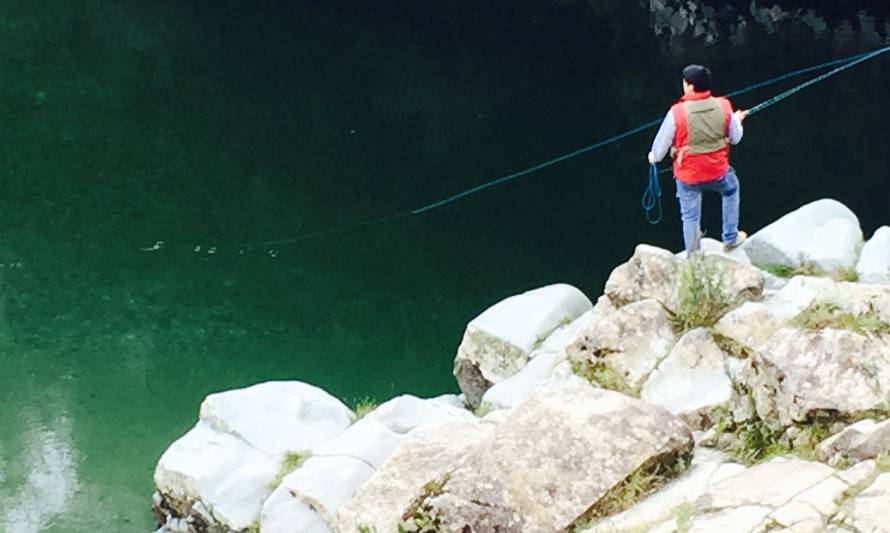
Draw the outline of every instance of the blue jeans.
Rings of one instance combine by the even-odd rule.
[[[698,250],[701,236],[700,228],[701,208],[701,191],[711,191],[719,193],[722,197],[722,242],[729,244],[734,243],[738,232],[739,206],[739,183],[733,167],[730,166],[722,177],[718,179],[693,185],[689,185],[676,180],[677,191],[676,195],[679,200],[684,242],[687,253],[691,253]]]

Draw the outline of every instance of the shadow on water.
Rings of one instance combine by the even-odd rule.
[[[647,226],[639,206],[650,134],[644,134],[405,221],[269,250],[236,243],[290,237],[408,210],[658,118],[677,95],[677,71],[692,59],[712,65],[721,91],[867,48],[886,37],[883,14],[750,11],[746,5],[706,17],[681,13],[676,2],[415,2],[254,2],[108,2],[69,0],[48,6],[15,0],[0,9],[2,124],[0,135],[3,208],[0,212],[0,380],[0,529],[14,533],[148,529],[152,468],[167,445],[193,425],[199,402],[207,393],[273,379],[305,379],[345,399],[456,391],[449,368],[465,322],[498,298],[548,283],[565,280],[595,297],[611,269],[629,256],[638,241],[678,248],[679,232],[670,184],[665,184],[665,222]],[[882,126],[890,118],[882,99],[890,65],[880,60],[807,91],[751,121],[735,160],[743,184],[743,225],[752,229],[809,200],[832,195],[856,210],[867,234],[886,222],[888,147]],[[706,203],[706,225],[718,228],[716,202]],[[736,102],[743,108],[771,95],[757,93]],[[152,253],[138,251],[161,239],[166,248]]]

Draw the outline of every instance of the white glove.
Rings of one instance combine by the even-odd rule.
[[[650,151],[648,154],[648,161],[650,164],[654,164],[658,163],[658,162],[655,157],[654,153]]]

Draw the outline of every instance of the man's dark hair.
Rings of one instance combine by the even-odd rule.
[[[700,92],[709,91],[711,88],[711,79],[712,81],[711,71],[706,67],[694,64],[685,67],[683,70],[683,79],[689,83],[692,84],[695,92]]]

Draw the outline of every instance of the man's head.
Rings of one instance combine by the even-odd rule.
[[[710,91],[711,87],[711,71],[706,67],[699,65],[689,65],[683,69],[682,75],[683,79],[683,87],[685,93]]]

